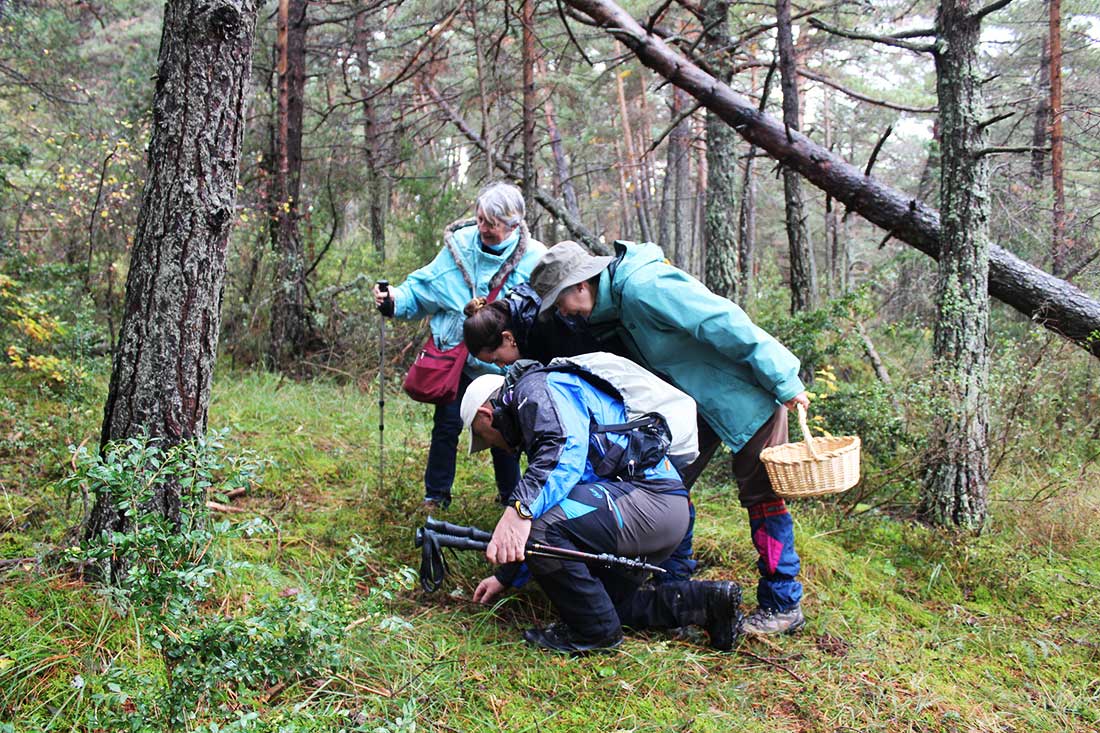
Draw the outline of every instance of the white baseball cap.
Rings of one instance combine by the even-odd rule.
[[[460,415],[465,428],[470,429],[471,438],[469,452],[474,453],[490,447],[488,443],[474,433],[472,429],[472,423],[480,407],[490,400],[495,393],[499,391],[504,382],[504,376],[496,374],[481,376],[473,380],[467,388],[462,400],[460,408]]]

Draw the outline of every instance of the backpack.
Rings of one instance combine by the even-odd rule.
[[[508,392],[519,378],[533,369],[548,371],[566,371],[580,375],[599,389],[623,400],[629,422],[613,425],[592,424],[591,431],[599,452],[591,456],[594,468],[599,475],[607,477],[620,476],[631,477],[644,470],[657,465],[666,455],[677,469],[681,470],[698,457],[698,431],[695,401],[688,395],[629,359],[604,352],[595,352],[573,356],[555,358],[543,367],[534,362],[519,361],[508,371],[503,392]],[[603,437],[607,433],[626,434],[628,439],[625,449]]]

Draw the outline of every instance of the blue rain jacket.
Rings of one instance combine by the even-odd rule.
[[[401,285],[390,289],[394,302],[394,317],[411,320],[430,316],[430,329],[437,346],[442,349],[451,349],[462,342],[463,308],[474,296],[457,266],[449,248],[444,246],[430,264],[411,273]],[[477,288],[477,296],[485,297],[490,293],[489,283],[518,245],[520,236],[519,227],[499,247],[496,255],[482,249],[480,235],[475,224],[455,230],[452,241],[467,271]],[[502,297],[508,290],[528,281],[531,271],[547,248],[539,242],[529,238],[526,251],[506,279],[498,297]],[[467,360],[466,372],[471,378],[487,373],[500,373],[500,369],[471,356]]]
[[[597,483],[608,480],[596,474],[589,459],[590,426],[593,420],[599,424],[618,424],[627,422],[626,411],[622,401],[602,391],[578,374],[540,370],[521,377],[505,401],[515,420],[514,429],[519,431],[519,443],[527,455],[528,466],[512,494],[512,501],[519,500],[528,507],[533,516],[537,518],[566,499],[576,484]],[[650,489],[686,495],[679,474],[666,458],[653,468],[647,469],[636,483],[644,482]],[[622,434],[607,433],[605,437],[621,445],[628,439]]]
[[[806,389],[798,376],[800,361],[772,336],[751,322],[742,309],[731,301],[715,294],[690,275],[668,263],[657,244],[615,241],[617,260],[601,274],[594,308],[588,323],[597,333],[602,329],[617,334],[638,363],[663,376],[696,400],[699,411],[731,450],[737,452],[773,414],[778,403],[784,403]]]

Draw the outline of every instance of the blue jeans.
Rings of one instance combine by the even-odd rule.
[[[457,396],[454,402],[435,406],[432,431],[427,464],[424,476],[425,499],[434,501],[445,508],[450,504],[456,468],[456,454],[463,428],[460,412],[461,401],[471,380],[464,374],[461,379]],[[515,488],[520,476],[518,455],[507,453],[494,448],[491,452],[498,492],[502,499],[507,499]]]

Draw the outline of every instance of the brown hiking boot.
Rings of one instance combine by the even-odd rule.
[[[745,619],[743,627],[744,633],[748,635],[760,635],[793,634],[800,630],[805,624],[805,619],[799,604],[785,611],[758,608]]]

